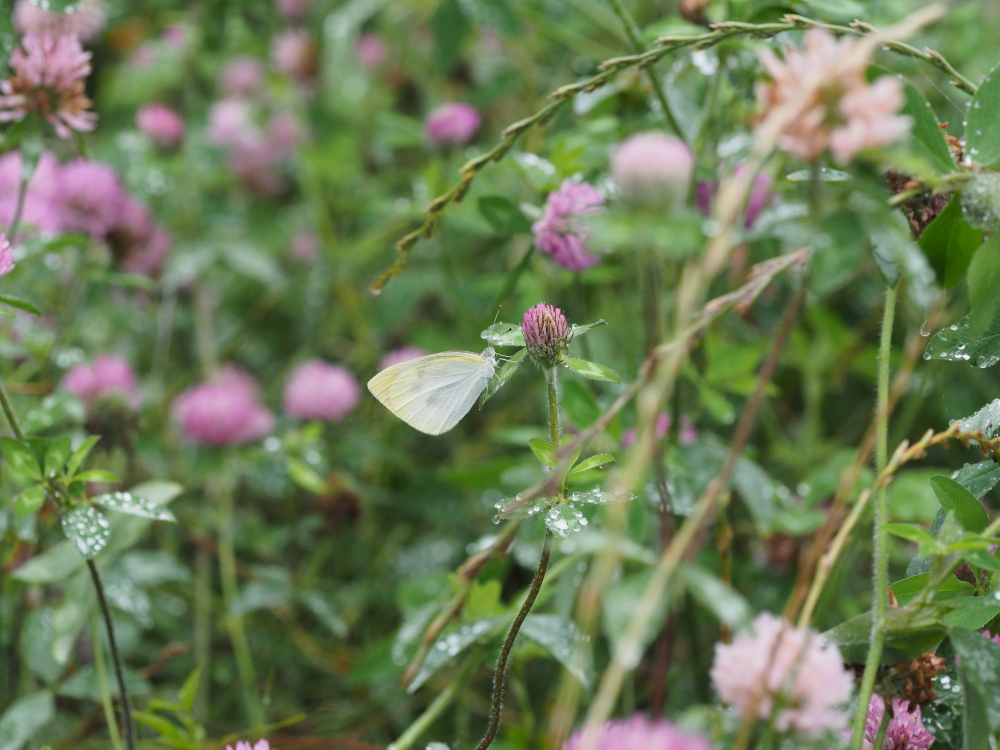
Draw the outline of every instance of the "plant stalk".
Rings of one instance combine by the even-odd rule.
[[[118,649],[109,607],[105,595],[103,586],[95,564],[88,558],[87,565],[96,592],[108,639],[109,648],[119,689],[119,698],[122,714],[122,732],[127,750],[135,750],[131,708],[123,671],[121,658]]]
[[[853,728],[852,745],[856,750],[861,750],[868,707],[881,657],[885,639],[885,619],[888,606],[888,537],[885,527],[888,522],[888,500],[887,487],[883,486],[876,491],[873,531],[874,549],[873,555],[874,581],[874,594],[871,642],[863,676]],[[891,338],[897,297],[897,287],[887,288],[883,316],[878,367],[876,457],[877,475],[885,470],[888,460],[888,427]]]
[[[122,750],[122,740],[116,724],[114,711],[113,700],[107,680],[106,667],[104,661],[103,648],[101,640],[99,621],[96,612],[92,612],[91,622],[92,642],[94,654],[94,663],[100,689],[102,704],[110,739],[114,750]]]

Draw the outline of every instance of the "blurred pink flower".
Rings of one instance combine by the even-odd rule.
[[[372,33],[367,33],[359,36],[356,43],[356,56],[360,64],[364,67],[370,69],[375,69],[381,66],[384,62],[387,56],[385,46],[380,37]]]
[[[318,50],[316,42],[307,30],[295,28],[282,31],[273,38],[271,49],[271,59],[277,69],[296,82],[302,84],[313,84],[319,68]]]
[[[264,69],[263,64],[260,60],[250,57],[236,57],[229,61],[222,70],[221,79],[221,87],[226,97],[237,98],[252,94],[262,85],[264,77]]]
[[[777,127],[779,148],[806,161],[816,160],[829,148],[838,162],[846,163],[862,150],[892,143],[907,133],[912,123],[910,118],[896,114],[903,104],[902,84],[897,78],[883,76],[870,85],[865,77],[874,43],[870,40],[838,39],[825,30],[813,29],[805,33],[803,50],[787,49],[783,61],[766,48],[761,51],[760,59],[771,80],[757,86],[762,113],[759,131]]]
[[[319,247],[319,240],[315,233],[309,230],[304,230],[296,233],[292,239],[289,251],[290,255],[295,259],[301,261],[305,261],[316,257]]]
[[[628,719],[619,719],[610,721],[597,728],[580,730],[571,735],[563,746],[563,750],[575,750],[584,746],[599,750],[711,750],[712,744],[705,738],[685,732],[663,719],[654,720],[642,715],[636,715]]]
[[[570,270],[583,270],[599,263],[599,257],[589,252],[585,244],[590,232],[574,218],[598,213],[604,203],[604,199],[592,185],[565,180],[557,190],[549,194],[542,217],[532,227],[536,245],[539,250],[552,256],[558,264]]]
[[[772,199],[771,188],[774,182],[768,173],[760,172],[754,178],[746,203],[744,213],[744,224],[745,228],[751,228],[762,211]],[[705,215],[711,215],[717,185],[716,181],[699,181],[695,187],[694,198],[696,208]],[[746,168],[742,163],[737,166],[734,174],[738,175],[743,173]]]
[[[681,445],[691,445],[697,438],[697,431],[693,426],[687,414],[682,414],[681,419],[680,433],[678,438]],[[662,439],[666,434],[672,423],[671,416],[665,413],[660,413],[657,418],[655,426],[655,434],[658,439]],[[623,448],[628,448],[634,443],[636,436],[636,428],[627,428],[621,434],[621,444]]]
[[[116,394],[123,396],[133,408],[138,408],[141,402],[136,376],[127,360],[117,355],[97,355],[90,365],[83,364],[72,366],[62,380],[61,387],[77,396],[88,405],[102,398]]]
[[[21,215],[21,226],[32,226],[42,232],[55,232],[60,230],[60,212],[55,194],[59,176],[60,166],[53,155],[47,151],[42,153],[28,186]],[[9,226],[14,217],[22,172],[20,150],[14,150],[0,157],[0,226]]]
[[[278,170],[278,163],[281,155],[267,139],[259,135],[245,136],[232,144],[228,154],[228,165],[246,189],[258,195],[269,197],[280,195],[284,189],[285,184]]]
[[[614,149],[610,158],[610,171],[621,195],[625,200],[636,204],[654,206],[668,206],[687,195],[694,168],[694,156],[690,149],[683,141],[659,132],[646,132],[629,137]]]
[[[428,140],[432,145],[448,147],[464,145],[472,140],[481,123],[481,118],[476,109],[466,103],[449,102],[433,110],[427,117],[425,124],[426,133]]]
[[[289,154],[305,142],[305,133],[299,120],[292,114],[286,111],[279,111],[273,114],[268,125],[268,131],[267,135],[268,141],[272,147],[283,154]]]
[[[136,115],[136,123],[139,129],[155,143],[160,146],[170,149],[175,148],[180,144],[184,134],[185,124],[183,119],[177,111],[162,103],[151,103],[140,108]]]
[[[844,668],[839,648],[808,628],[796,628],[783,619],[765,611],[756,617],[749,632],[736,636],[730,644],[717,643],[711,677],[721,699],[734,707],[746,717],[754,717],[765,721],[773,719],[778,732],[794,730],[811,737],[817,737],[825,730],[840,730],[846,726],[848,716],[840,707],[849,702],[854,682],[852,674]]]
[[[299,20],[309,11],[309,0],[275,0],[275,4],[280,14],[287,20]]]
[[[235,747],[235,750],[270,750],[270,746],[267,740],[262,739],[252,745],[247,741],[238,741]],[[234,750],[232,746],[227,745],[226,750]]]
[[[174,399],[171,410],[184,438],[191,442],[210,445],[230,445],[255,441],[269,433],[274,426],[274,417],[259,401],[259,391],[252,377],[244,371],[232,366],[223,366],[214,378],[187,389]]]
[[[168,47],[176,51],[181,51],[187,46],[190,35],[188,29],[181,25],[172,25],[164,28],[159,39]]]
[[[4,233],[0,233],[0,277],[6,276],[14,269],[15,265],[13,254],[13,248],[11,244]]]
[[[889,722],[881,750],[925,750],[933,744],[935,739],[922,724],[920,706],[911,706],[910,702],[892,698],[892,715]],[[883,720],[886,707],[884,698],[879,695],[871,695],[864,733],[865,743],[873,743]]]
[[[378,370],[381,371],[397,364],[427,355],[427,352],[419,347],[413,346],[405,346],[393,350],[387,353],[381,360],[378,366]]]
[[[286,382],[284,397],[285,412],[293,418],[312,420],[339,421],[355,408],[360,399],[361,390],[356,379],[352,373],[343,367],[332,365],[318,359],[313,359],[298,365],[292,372]]]
[[[210,141],[220,145],[228,145],[245,138],[250,134],[256,134],[257,131],[251,120],[251,108],[248,102],[236,99],[223,99],[213,104],[209,111],[208,118],[207,134]]]
[[[69,162],[62,167],[56,193],[60,214],[60,222],[63,230],[87,232],[94,237],[103,237],[119,222],[126,205],[128,198],[116,172],[107,164],[80,158]]]
[[[13,22],[18,31],[24,34],[31,33],[50,33],[56,35],[75,35],[83,42],[91,41],[97,37],[106,25],[106,12],[103,0],[80,0],[75,10],[69,14],[45,10],[29,0],[17,0],[13,14]]]
[[[97,115],[89,110],[91,103],[85,92],[85,80],[91,71],[90,53],[84,51],[77,36],[61,35],[26,33],[12,53],[9,63],[15,75],[0,83],[0,122],[23,120],[29,112],[36,112],[49,121],[60,138],[69,138],[73,131],[85,132],[95,129]]]

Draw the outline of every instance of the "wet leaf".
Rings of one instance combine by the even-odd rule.
[[[955,513],[956,519],[963,528],[974,533],[982,532],[989,524],[989,519],[987,513],[976,497],[956,481],[943,476],[931,478],[930,484],[939,501],[944,509]]]
[[[1000,103],[1000,65],[993,67],[981,82],[976,94],[970,102],[966,120],[965,141],[965,155],[969,160],[987,167],[995,167],[1000,165]]]
[[[970,330],[970,317],[966,316],[960,322],[940,331],[931,338],[923,356],[924,360],[937,359],[951,361],[965,361],[980,368],[993,367],[1000,359],[1000,313],[993,320],[981,336],[973,335]]]
[[[544,465],[551,468],[555,468],[557,464],[554,447],[547,441],[540,438],[534,438],[529,441],[529,446],[538,461]]]
[[[15,500],[14,506],[17,517],[22,519],[29,515],[42,506],[46,496],[44,485],[33,485],[20,493]]]
[[[171,510],[155,505],[144,498],[134,495],[130,492],[116,492],[94,497],[92,502],[101,505],[106,509],[154,520],[177,522]]]
[[[957,629],[951,635],[951,642],[956,654],[961,658],[961,673],[964,681],[976,691],[983,700],[983,711],[976,717],[987,724],[991,732],[1000,731],[1000,647],[978,632],[965,629]]]
[[[588,661],[582,648],[583,643],[582,635],[574,622],[560,615],[530,614],[524,621],[521,628],[520,635],[535,641],[547,651],[558,661],[586,688],[590,685],[591,675],[587,667]]]
[[[615,461],[615,457],[609,454],[599,454],[589,457],[578,464],[569,472],[571,475],[584,472],[594,468],[600,467]]]
[[[440,669],[479,641],[497,633],[511,620],[506,615],[477,621],[462,626],[455,631],[441,635],[428,653],[420,669],[406,690],[412,694]]]
[[[485,339],[490,345],[496,347],[525,346],[525,342],[523,332],[520,325],[500,322],[495,324],[484,330],[481,334],[481,338]]]
[[[982,242],[982,230],[973,227],[964,219],[960,205],[960,200],[956,195],[942,211],[925,229],[917,241],[941,283],[948,288],[955,286],[963,279],[973,254]]]
[[[38,691],[25,696],[14,702],[0,718],[0,750],[21,750],[35,733],[51,722],[55,717],[55,706],[53,696],[47,691]]]
[[[698,601],[718,617],[721,622],[733,628],[740,628],[753,618],[753,610],[745,598],[731,586],[700,566],[689,564],[679,569],[679,577],[685,584],[689,593]]]
[[[1000,481],[1000,465],[992,461],[984,461],[977,464],[972,464],[953,473],[951,478],[964,487],[977,498],[982,497]]]
[[[500,367],[494,377],[491,379],[479,400],[480,407],[505,384],[515,373],[523,361],[526,355],[526,349],[522,348]]]
[[[74,544],[81,555],[87,559],[92,559],[106,546],[110,536],[110,525],[106,518],[95,508],[91,506],[78,506],[62,517],[61,525],[68,539]]]
[[[16,473],[37,480],[41,479],[41,467],[37,458],[29,446],[15,439],[6,437],[0,437],[0,447],[10,469]]]
[[[590,361],[572,358],[565,358],[563,361],[564,365],[578,374],[589,379],[616,383],[621,384],[621,377],[612,369]]]

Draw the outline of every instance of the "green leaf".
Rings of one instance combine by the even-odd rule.
[[[827,168],[820,168],[818,177],[821,182],[849,182],[852,178],[852,174],[843,171]],[[801,170],[790,173],[786,176],[786,180],[790,182],[810,182],[813,178],[813,174],[812,170]]]
[[[572,340],[584,334],[597,327],[601,327],[607,325],[605,320],[601,319],[593,323],[577,326],[579,325],[572,324],[570,334]]]
[[[64,515],[61,520],[63,530],[68,539],[74,544],[81,555],[86,559],[92,559],[106,546],[110,536],[110,525],[105,517],[94,507],[87,505],[77,507]]]
[[[688,591],[694,598],[718,617],[721,622],[733,628],[740,628],[751,621],[753,614],[753,610],[745,598],[731,586],[708,571],[694,564],[686,564],[679,569],[679,579],[683,581]]]
[[[470,25],[458,0],[441,0],[431,20],[431,26],[434,38],[434,47],[438,69],[441,74],[448,74],[462,55],[463,43],[470,29]]]
[[[44,486],[39,483],[28,488],[20,493],[15,500],[15,512],[18,518],[22,519],[29,515],[42,506],[45,500],[46,495]]]
[[[930,579],[930,573],[921,573],[895,582],[891,584],[892,591],[901,605],[906,604],[926,587]],[[969,597],[973,595],[976,588],[966,581],[953,577],[946,580],[937,591],[934,597],[935,601],[965,596]]]
[[[957,421],[959,429],[966,433],[981,432],[988,438],[992,438],[1000,429],[1000,399],[995,399],[970,416]]]
[[[970,316],[966,316],[960,322],[940,331],[932,337],[924,353],[924,359],[938,359],[948,361],[966,361],[980,368],[993,367],[1000,359],[1000,314],[997,314],[982,336],[973,335],[970,330]]]
[[[170,510],[153,504],[148,500],[128,492],[119,491],[94,497],[91,502],[101,505],[107,509],[131,515],[149,519],[175,522],[176,518]]]
[[[950,609],[947,602],[889,609],[886,616],[887,637],[880,664],[890,664],[908,661],[936,647],[948,633],[941,620]],[[826,635],[840,647],[844,660],[849,663],[863,663],[867,656],[871,631],[871,611],[853,617],[828,631]]]
[[[611,463],[616,460],[614,456],[609,454],[599,454],[591,456],[577,464],[569,473],[571,475],[579,473]]]
[[[25,696],[14,702],[0,718],[0,750],[21,750],[34,734],[53,721],[56,715],[53,696],[47,691],[38,691]]]
[[[0,449],[11,470],[23,476],[38,480],[42,479],[41,466],[34,453],[28,445],[12,438],[0,437]]]
[[[52,440],[47,445],[44,457],[44,471],[49,476],[61,474],[65,468],[68,460],[72,451],[72,445],[69,437],[64,437]]]
[[[921,526],[915,524],[893,523],[885,524],[884,530],[893,535],[919,544],[921,549],[921,554],[926,554],[937,547],[937,540],[931,535],[929,531]]]
[[[1000,613],[1000,604],[990,603],[982,597],[966,597],[962,599],[953,600],[955,608],[944,617],[944,622],[952,627],[978,630],[984,627],[995,617]]]
[[[1000,234],[995,234],[977,250],[970,263],[967,278],[971,308],[969,330],[972,335],[981,335],[1000,310],[1000,296],[995,292],[1000,286]]]
[[[518,206],[512,200],[500,195],[488,195],[479,198],[477,203],[479,211],[493,229],[502,234],[516,234],[530,231],[531,223]]]
[[[512,346],[525,347],[525,342],[523,332],[520,325],[500,322],[496,323],[485,330],[481,334],[481,338],[485,339],[491,346],[498,347],[508,347]]]
[[[976,497],[954,480],[944,476],[938,476],[931,479],[930,484],[941,505],[945,510],[954,512],[956,519],[963,528],[974,533],[981,533],[989,524],[988,515]]]
[[[968,562],[971,566],[985,569],[996,573],[1000,573],[1000,561],[995,556],[984,549],[971,549],[962,553],[962,558]],[[995,542],[996,540],[987,540]]]
[[[343,638],[348,635],[349,629],[347,624],[334,610],[329,598],[317,590],[298,592],[297,598],[335,636]]]
[[[440,669],[479,641],[492,637],[511,621],[506,615],[476,621],[462,626],[453,632],[442,634],[428,653],[420,669],[406,689],[412,694]]]
[[[30,584],[43,584],[63,581],[83,566],[84,562],[71,542],[58,542],[41,554],[28,560],[25,564],[14,570],[10,577]]]
[[[28,301],[12,295],[4,294],[0,294],[0,303],[32,314],[38,316],[42,316],[42,312],[35,305]]]
[[[968,682],[984,700],[984,710],[976,717],[982,722],[988,725],[990,732],[1000,731],[1000,647],[990,639],[977,632],[959,628],[951,634],[951,642],[955,652],[961,659],[961,671],[964,681]]]
[[[188,713],[192,711],[194,702],[197,695],[200,681],[201,667],[199,666],[194,669],[184,682],[178,694],[179,705]]]
[[[982,230],[974,228],[967,223],[962,215],[959,197],[952,198],[944,209],[925,229],[919,238],[918,242],[939,280],[948,289],[958,284],[964,277],[974,252],[982,242]]]
[[[72,478],[75,474],[92,449],[101,438],[98,436],[88,436],[83,442],[72,454],[67,462],[66,469],[67,476]]]
[[[76,482],[116,483],[121,481],[119,477],[112,472],[105,470],[88,470],[76,474],[74,478],[75,483]]]
[[[965,155],[968,160],[987,167],[995,168],[1000,165],[1000,65],[997,65],[986,75],[980,84],[976,94],[970,102],[966,120],[965,139]]]
[[[494,377],[488,384],[479,401],[480,407],[504,385],[508,382],[515,373],[525,358],[527,350],[523,348],[512,356],[499,368]]]
[[[529,441],[529,446],[531,450],[540,463],[554,469],[557,465],[555,450],[551,443],[540,438],[534,438]]]
[[[583,649],[585,642],[575,623],[562,615],[538,614],[529,614],[522,624],[521,635],[534,641],[546,650],[570,672],[585,688],[590,685],[591,675],[588,667],[589,661]]]
[[[982,497],[1000,481],[1000,465],[990,460],[967,466],[954,473],[952,478],[964,487],[977,498]]]
[[[326,483],[318,473],[303,460],[291,456],[286,458],[286,466],[290,477],[293,482],[300,487],[313,494],[320,495],[326,492],[327,487]]]
[[[911,117],[913,122],[910,134],[915,147],[914,152],[939,171],[946,173],[955,171],[956,166],[942,129],[930,104],[920,91],[911,84],[906,83],[904,87],[905,102],[902,113]]]
[[[589,379],[616,383],[621,384],[620,376],[612,369],[596,363],[585,360],[570,358],[566,358],[562,361],[568,368],[580,375]]]

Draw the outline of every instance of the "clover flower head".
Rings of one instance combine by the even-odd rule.
[[[285,413],[294,418],[312,420],[340,421],[358,404],[361,394],[360,386],[352,373],[343,367],[333,365],[318,359],[313,359],[298,365],[291,373],[286,383],[284,397]]]
[[[586,243],[590,232],[577,218],[600,212],[605,200],[593,185],[567,180],[548,196],[543,215],[532,227],[536,246],[541,251],[551,256],[556,263],[569,270],[584,270],[598,263],[600,257],[588,251]]]

